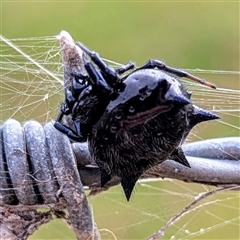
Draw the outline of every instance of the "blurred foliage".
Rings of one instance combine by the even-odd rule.
[[[132,60],[139,65],[151,58],[161,59],[172,66],[189,69],[230,70],[235,71],[239,69],[239,2],[215,1],[195,1],[191,2],[173,1],[48,1],[1,1],[1,33],[8,38],[14,38],[58,35],[61,30],[67,30],[75,39],[85,43],[89,48],[98,50],[103,57],[122,63]],[[189,202],[187,196],[189,192],[193,193],[204,191],[203,187],[189,184],[179,188],[178,184],[164,183],[158,182],[148,186],[159,188],[171,189],[169,194],[165,193],[159,196],[156,192],[148,191],[138,186],[131,203],[126,203],[123,197],[122,191],[118,186],[94,199],[94,208],[96,220],[100,229],[105,228],[112,229],[118,239],[143,239],[158,229],[176,212],[182,208]],[[56,221],[44,226],[30,239],[68,239],[73,237],[64,224]],[[208,231],[204,234],[191,237],[191,239],[221,239],[235,239],[239,237],[235,224],[223,226],[216,231]],[[192,214],[187,220],[178,222],[176,227],[167,232],[165,239],[169,239],[185,222],[196,221],[195,216],[201,216],[195,226],[197,232],[205,222],[211,222],[210,216]],[[210,75],[210,80],[218,85],[232,88],[239,89],[239,76],[231,76],[232,80],[226,83],[226,76]],[[226,208],[222,218],[232,219],[228,215],[231,210],[236,211],[238,202],[234,201],[232,209]],[[180,190],[186,190],[183,194],[184,198],[176,197],[173,193]],[[104,239],[115,239],[110,235],[104,233]],[[221,206],[217,204],[212,206],[217,212]],[[137,225],[138,216],[142,216]],[[187,234],[184,239],[189,239]],[[145,215],[149,210],[149,216]],[[156,213],[156,217],[150,217]]]
[[[239,6],[237,2],[203,2],[153,1],[140,2],[128,1],[118,1],[114,2],[100,1],[85,1],[71,2],[47,1],[39,2],[7,1],[2,3],[2,16],[1,20],[2,34],[9,38],[13,38],[56,35],[63,29],[71,33],[74,38],[83,42],[93,49],[97,49],[102,55],[120,62],[125,62],[131,59],[135,60],[139,65],[150,58],[160,58],[165,61],[183,68],[219,69],[232,70],[239,69]]]

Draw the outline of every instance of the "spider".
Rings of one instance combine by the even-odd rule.
[[[136,69],[132,62],[115,69],[105,63],[98,53],[92,51],[77,41],[76,45],[84,52],[82,58],[87,75],[73,72],[74,79],[71,87],[66,89],[65,100],[61,106],[60,112],[54,125],[58,130],[67,135],[70,139],[80,142],[88,141],[90,153],[96,162],[101,172],[101,181],[102,187],[114,176],[119,177],[127,200],[129,200],[135,184],[139,177],[150,168],[167,159],[171,159],[187,167],[190,166],[181,148],[183,142],[192,128],[198,123],[219,118],[217,116],[192,104],[191,95],[173,75],[180,77],[185,77],[215,89],[216,86],[184,71],[168,66],[161,61],[153,59]],[[74,127],[67,126],[62,123],[64,115],[68,116],[72,119]],[[129,74],[125,74],[128,70],[133,70]]]

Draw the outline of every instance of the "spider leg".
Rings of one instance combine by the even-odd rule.
[[[60,112],[54,124],[54,127],[61,132],[65,134],[71,139],[75,141],[80,142],[86,141],[86,137],[83,136],[80,130],[80,120],[76,119],[73,118],[73,116],[75,112],[75,107],[77,104],[76,100],[74,97],[72,92],[67,87],[65,94],[65,98],[66,98],[64,103],[62,103],[61,107]],[[71,128],[67,126],[62,123],[62,119],[64,115],[70,115],[68,114],[72,114],[72,119],[74,124],[75,130],[77,131],[72,130]],[[82,92],[82,95],[90,94],[89,93],[89,91],[85,91],[89,89],[87,89],[85,88]],[[84,94],[83,93],[84,91],[86,93]]]
[[[100,169],[101,175],[101,187],[104,187],[105,184],[111,180],[111,175],[106,172],[102,169]]]
[[[202,84],[210,87],[216,89],[216,86],[213,84],[195,76],[189,73],[179,69],[173,68],[169,66],[168,66],[164,63],[162,61],[151,59],[145,64],[136,70],[145,69],[147,69],[156,68],[163,71],[173,74],[177,75],[179,77],[185,77]]]
[[[119,75],[123,74],[125,72],[134,68],[135,66],[135,64],[134,63],[130,61],[130,62],[127,63],[127,64],[120,67],[115,70]]]
[[[104,74],[106,77],[106,78],[110,80],[109,84],[113,84],[113,86],[116,82],[120,82],[122,80],[120,79],[119,78],[117,72],[112,68],[105,63],[98,53],[95,52],[90,50],[85,46],[81,43],[80,42],[76,42],[76,45],[81,48],[81,50],[87,54],[91,59],[99,68]]]
[[[60,112],[54,124],[54,127],[61,132],[65,134],[71,139],[78,142],[82,142],[86,140],[85,139],[83,136],[77,134],[77,133],[67,126],[66,126],[61,122],[64,115],[67,115],[65,114],[61,111]]]
[[[75,97],[73,95],[72,90],[71,92],[69,88],[66,88],[65,95],[65,104],[62,104],[61,107],[61,112],[65,114],[63,115],[68,115],[70,114],[73,107],[76,101]]]
[[[111,93],[111,89],[107,82],[105,80],[100,72],[96,70],[93,64],[89,61],[87,59],[85,54],[83,54],[83,60],[85,68],[89,76],[89,81],[91,81],[92,86],[96,88],[97,92],[98,93],[105,94],[109,95]]]

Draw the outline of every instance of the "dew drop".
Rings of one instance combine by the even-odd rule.
[[[139,100],[142,101],[144,101],[146,97],[146,96],[142,94],[142,95],[139,96]]]
[[[130,113],[134,113],[135,112],[135,108],[132,106],[130,106],[128,110]]]
[[[162,136],[162,132],[158,132],[157,134],[156,132],[157,137],[158,137]]]
[[[120,113],[116,113],[116,115],[114,116],[116,120],[121,120],[122,118],[122,114]]]
[[[117,126],[114,124],[113,123],[110,127],[110,131],[113,133],[115,133],[117,129]]]
[[[109,138],[105,135],[101,138],[103,138],[103,140],[107,141],[108,139]]]

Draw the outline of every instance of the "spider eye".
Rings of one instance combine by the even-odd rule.
[[[77,79],[77,81],[76,79],[77,83],[83,86],[87,86],[88,85],[88,81],[85,79]]]
[[[81,79],[78,79],[78,83],[82,85],[84,85],[84,83],[85,81]]]

